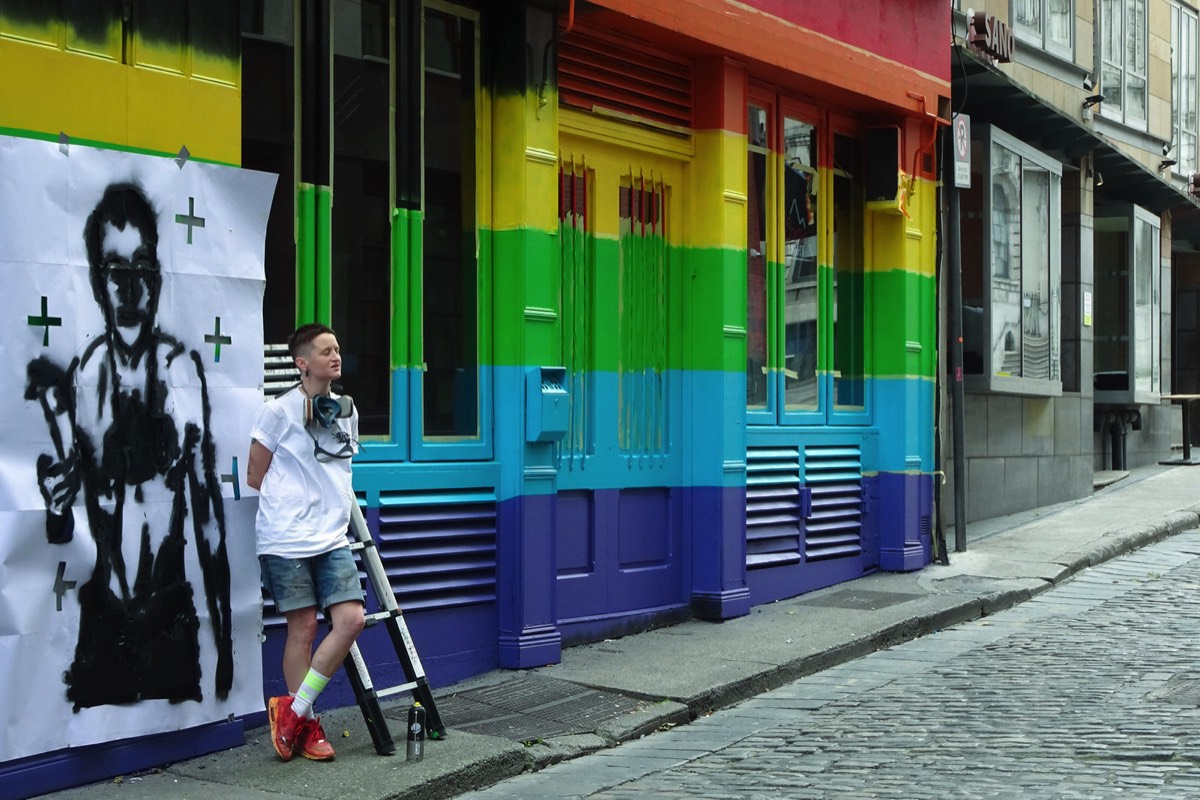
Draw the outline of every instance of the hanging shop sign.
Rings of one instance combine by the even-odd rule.
[[[967,41],[971,49],[989,59],[993,63],[1010,63],[1015,52],[1016,41],[1012,29],[1005,22],[986,12],[968,9],[966,14],[967,22]]]

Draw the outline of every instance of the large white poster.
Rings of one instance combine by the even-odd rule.
[[[262,401],[262,316],[264,235],[276,176],[232,168],[59,143],[0,136],[0,363],[0,532],[0,751],[0,762],[44,752],[195,726],[262,709],[260,583],[254,548],[255,496],[242,494],[251,417]]]

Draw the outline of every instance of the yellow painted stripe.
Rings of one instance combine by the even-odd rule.
[[[0,74],[14,78],[0,81],[0,126],[56,134],[61,131],[72,137],[157,152],[175,153],[185,144],[192,156],[223,163],[240,163],[241,133],[241,99],[237,87],[187,79],[177,75],[135,68],[7,39],[0,39]]]

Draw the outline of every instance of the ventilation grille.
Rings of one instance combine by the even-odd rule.
[[[610,36],[599,31],[578,26],[561,40],[558,55],[559,104],[590,110],[599,108],[671,126],[691,128],[693,98],[691,65],[664,52],[661,47]]]
[[[799,563],[801,559],[800,536],[801,514],[800,483],[800,464],[798,448],[750,448],[747,453],[747,567],[751,569]]]
[[[923,153],[921,159],[922,174],[928,177],[932,177],[934,174],[934,159],[932,153]]]
[[[386,492],[381,494],[380,520],[377,541],[382,562],[400,606],[406,611],[493,602],[496,598],[496,501],[494,493],[475,490],[450,490],[433,495],[417,492]]]
[[[264,395],[269,399],[285,392],[299,381],[299,374],[293,359],[290,357],[287,344],[264,344]]]
[[[805,526],[804,554],[806,562],[862,554],[862,481],[861,448],[856,446],[808,446],[804,452],[804,479],[812,494],[812,512]]]

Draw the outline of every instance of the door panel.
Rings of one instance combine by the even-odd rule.
[[[564,135],[560,176],[561,287],[563,354],[570,392],[570,426],[559,452],[559,501],[556,530],[558,561],[558,618],[567,622],[685,603],[678,489],[682,472],[679,453],[680,271],[685,169],[681,161],[613,144]]]

